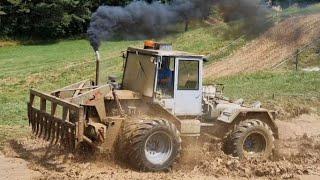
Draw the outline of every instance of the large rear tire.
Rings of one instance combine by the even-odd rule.
[[[259,120],[255,119],[250,119],[241,122],[230,135],[228,147],[231,148],[231,153],[235,156],[242,158],[262,157],[266,158],[270,156],[274,147],[274,138],[273,133],[269,126],[265,123]]]
[[[161,171],[169,169],[178,156],[180,152],[181,148],[181,141],[180,134],[175,125],[165,120],[140,120],[142,121],[137,121],[125,123],[123,128],[123,132],[120,138],[120,142],[119,146],[121,147],[120,154],[122,160],[126,160],[133,167],[138,170],[147,171]]]

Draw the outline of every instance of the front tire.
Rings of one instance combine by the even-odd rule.
[[[274,138],[273,133],[269,126],[265,123],[259,120],[255,119],[250,119],[241,122],[230,135],[230,142],[229,146],[233,155],[242,158],[262,157],[266,158],[270,156],[274,147]]]
[[[128,123],[127,125],[125,124],[121,138],[120,136],[121,142],[123,159],[127,159],[127,160],[131,166],[139,170],[146,171],[161,171],[169,169],[178,156],[180,152],[181,148],[181,140],[179,132],[175,126],[175,125],[165,120],[146,120],[144,121],[140,121]]]

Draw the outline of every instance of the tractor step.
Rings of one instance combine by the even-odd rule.
[[[203,127],[213,127],[215,125],[212,123],[201,123],[200,126]]]

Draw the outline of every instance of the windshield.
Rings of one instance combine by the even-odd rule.
[[[132,53],[128,53],[128,55],[125,68],[123,82],[123,89],[131,90],[137,92],[141,93],[143,95],[148,97],[152,97],[153,96],[155,77],[156,62],[156,58],[152,56],[148,55],[144,55]]]

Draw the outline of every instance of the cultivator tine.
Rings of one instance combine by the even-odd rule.
[[[53,127],[50,129],[52,130],[50,140],[51,144],[54,143],[54,142],[56,138],[56,133],[57,131],[56,130],[57,124],[54,118],[53,121]]]
[[[35,111],[34,114],[32,115],[34,115],[31,121],[32,121],[32,131],[35,135],[36,129],[36,124],[37,114]]]
[[[37,122],[38,114],[37,112],[34,112],[34,117],[32,121],[33,123],[33,133],[37,132],[36,131]]]
[[[65,133],[66,129],[66,126],[63,125],[63,123],[61,123],[62,125],[60,131],[61,129],[60,136],[60,144],[66,146],[64,145],[66,142],[65,139],[66,141],[65,137],[66,131]]]
[[[39,116],[38,112],[35,113],[34,126],[34,134],[36,134],[38,129],[38,120]]]
[[[28,107],[30,107],[29,120],[30,124],[31,124],[32,131],[35,135],[37,128],[37,124],[38,114],[37,112],[33,110],[31,106]]]
[[[51,130],[52,130],[50,139],[50,143],[53,144],[56,137],[56,132],[57,134],[56,127],[57,125],[55,120],[53,120],[53,124],[51,125],[53,125]]]
[[[69,126],[66,130],[66,136],[65,134],[66,141],[66,145],[70,150],[71,148],[71,130]]]
[[[46,119],[46,127],[45,125],[46,129],[44,139],[45,140],[47,140],[49,135],[50,130],[51,130],[49,126],[50,126],[51,119],[50,116],[47,116]]]
[[[31,115],[31,110],[32,112],[30,103],[28,103],[27,108],[28,114],[28,118],[29,122],[28,120],[29,124],[30,127],[31,124],[31,118],[32,120]]]
[[[63,142],[60,143],[65,147],[65,148],[69,150],[73,150],[74,148],[74,142],[75,144],[74,139],[75,141],[74,132],[74,127],[68,124],[68,126],[66,123],[66,125],[63,132],[64,132],[62,137],[63,141]]]
[[[68,128],[68,146],[71,150],[72,148],[72,139],[73,135],[72,132],[72,128]]]
[[[75,130],[75,127],[72,127],[70,134],[70,146],[73,150],[75,147],[75,132],[74,134]]]
[[[58,136],[58,131],[59,125],[57,121],[55,121],[54,132],[56,133],[53,134],[52,141],[53,144],[57,144],[56,143]]]
[[[39,136],[39,134],[41,131],[41,120],[42,116],[40,116],[40,117],[37,121],[37,127],[36,136]]]
[[[44,114],[41,120],[43,120],[41,122],[42,126],[39,136],[40,139],[42,137],[43,138],[45,134],[46,128],[46,118]]]
[[[35,135],[38,135],[40,128],[40,122],[39,122],[41,118],[41,114],[37,113],[36,124]]]
[[[46,131],[45,138],[44,139],[48,141],[51,131],[51,126],[50,126],[52,122],[52,120],[51,116],[47,116]]]
[[[36,115],[38,114],[34,113],[36,112],[31,110],[31,115],[30,119],[32,128],[32,132],[35,133],[35,119],[37,118]]]
[[[75,147],[75,137],[74,128],[72,128],[72,130],[70,140],[70,148],[71,146],[73,150]]]
[[[58,121],[57,120],[56,134],[55,140],[55,144],[57,144],[59,142],[59,138],[61,133],[61,125],[59,124],[62,124]]]
[[[42,137],[45,141],[46,138],[47,130],[47,122],[48,124],[47,119],[48,121],[46,114],[43,119],[43,130]]]
[[[40,138],[44,135],[45,131],[45,120],[46,120],[44,115],[43,115],[40,122],[41,122],[41,126],[39,127],[41,127],[39,135],[39,139]]]
[[[39,126],[40,130],[38,131],[37,135],[40,139],[42,132],[43,134],[43,129],[44,123],[43,125],[44,121],[44,117],[42,114],[39,119]]]
[[[50,140],[52,129],[53,120],[55,120],[51,117],[49,117],[49,121],[48,125],[47,129],[48,128],[46,139],[48,142]]]

